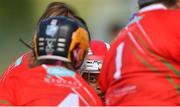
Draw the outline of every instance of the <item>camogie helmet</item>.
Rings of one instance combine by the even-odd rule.
[[[38,27],[34,35],[34,50],[35,56],[37,60],[58,60],[71,63],[74,69],[78,69],[81,65],[87,52],[87,50],[89,46],[90,37],[88,31],[88,30],[80,20],[73,18],[62,16],[58,16],[54,17],[51,17],[47,19],[43,20],[39,23]]]

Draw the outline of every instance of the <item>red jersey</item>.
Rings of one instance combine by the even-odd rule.
[[[145,9],[152,8],[152,6],[154,10],[145,11],[138,13],[135,17],[125,29],[120,32],[118,37],[116,41],[112,45],[110,50],[104,60],[103,64],[99,78],[101,88],[105,93],[106,104],[109,105],[180,105],[180,56],[180,22],[178,21],[180,18],[180,10],[169,10],[162,8],[154,8],[163,5],[157,4],[159,5],[153,5]]]
[[[18,72],[24,71],[28,69],[29,69],[29,58],[32,52],[28,52],[26,53],[25,53],[18,58],[10,64],[7,68],[3,73],[1,78],[0,79],[0,83],[2,83],[10,73],[15,72],[13,73]]]
[[[0,105],[5,105],[26,106],[34,106],[32,105],[41,106],[90,106],[94,105],[97,106],[102,105],[101,101],[94,91],[79,75],[72,71],[63,67],[57,66],[51,66],[43,65],[28,70],[25,72],[17,73],[19,74],[15,73],[10,74],[4,82],[4,84],[0,86]]]

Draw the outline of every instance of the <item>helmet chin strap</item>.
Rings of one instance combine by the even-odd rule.
[[[33,51],[34,57],[35,55],[34,47],[31,46],[23,40],[24,39],[19,38],[19,41],[28,48]],[[35,58],[36,60],[36,57]]]
[[[31,46],[22,39],[20,37],[19,41],[27,47],[32,50],[35,48]]]

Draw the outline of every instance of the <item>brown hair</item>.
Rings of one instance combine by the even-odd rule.
[[[53,2],[49,4],[45,10],[43,14],[40,18],[38,22],[38,23],[42,20],[49,17],[54,16],[65,16],[70,17],[76,19],[82,23],[87,30],[88,30],[87,27],[87,25],[83,18],[82,18],[78,16],[77,15],[75,11],[70,7],[64,3],[62,2]]]
[[[62,2],[53,2],[49,4],[45,10],[43,14],[40,18],[38,22],[38,23],[42,20],[49,17],[54,16],[65,16],[70,17],[74,19],[76,19],[82,23],[87,30],[88,30],[88,28],[86,22],[83,20],[84,19],[78,16],[77,15],[73,9],[64,3]]]
[[[37,24],[37,25],[43,20],[49,17],[54,16],[65,16],[70,17],[77,20],[78,21],[83,24],[83,25],[89,34],[88,28],[85,21],[80,17],[76,15],[74,11],[64,3],[60,2],[53,2],[49,4],[40,18]],[[45,63],[53,64],[57,62],[55,61],[37,61],[34,53],[32,53],[29,58],[29,66],[32,67]]]
[[[163,2],[162,3],[168,7],[171,7],[176,5],[177,0],[163,0]]]
[[[49,17],[54,16],[65,16],[72,17],[76,16],[75,12],[69,7],[64,3],[60,2],[53,2],[49,4],[43,14],[40,18],[38,22],[38,23],[42,20]]]

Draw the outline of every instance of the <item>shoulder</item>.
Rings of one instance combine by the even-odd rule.
[[[1,81],[4,81],[7,76],[12,73],[16,73],[21,72],[25,70],[29,69],[28,61],[29,57],[32,52],[29,52],[25,53],[20,56],[13,61],[7,68],[3,73],[1,79]]]
[[[115,52],[117,48],[121,45],[123,45],[123,44],[128,36],[128,32],[125,28],[121,30],[118,34],[117,38],[113,41],[112,40],[110,51],[109,49],[108,53],[114,53],[115,55],[114,51]]]
[[[180,10],[178,9],[176,10],[158,10],[150,11],[142,13],[137,14],[140,16],[143,16],[143,20],[141,21],[145,21],[151,23],[152,23],[153,20],[155,23],[156,20],[160,22],[164,22],[168,20],[172,22],[177,21],[178,18],[179,20],[180,14]],[[172,20],[175,19],[177,20]],[[150,21],[147,21],[148,20]]]
[[[17,68],[27,68],[28,66],[28,60],[30,56],[31,52],[26,52],[28,53],[25,53],[20,56],[13,61],[8,67],[6,71],[10,71]]]
[[[30,77],[35,76],[43,72],[45,72],[44,68],[41,66],[37,66],[37,67],[26,69],[19,71],[21,70],[17,70],[17,73],[16,71],[12,71],[15,73],[10,73],[8,76],[8,78],[23,78],[21,79]]]
[[[156,10],[139,14],[139,16],[143,16],[143,18],[140,22],[140,23],[144,28],[147,32],[151,33],[152,32],[165,32],[167,33],[165,34],[174,32],[178,33],[180,33],[176,31],[179,31],[180,27],[180,22],[178,21],[180,18],[180,10],[178,9],[176,10]]]

